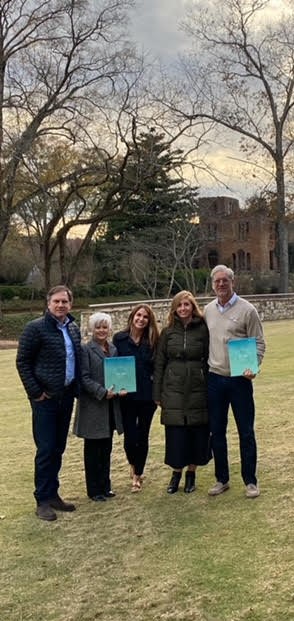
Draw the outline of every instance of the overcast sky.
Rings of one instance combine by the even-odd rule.
[[[193,0],[136,0],[135,6],[132,13],[132,20],[131,31],[134,38],[143,47],[145,51],[150,51],[154,54],[164,59],[170,59],[176,56],[177,52],[181,51],[187,46],[189,42],[186,34],[181,31],[179,27],[187,12],[187,8],[193,6]],[[273,13],[280,14],[283,3],[279,0],[270,0],[270,4],[262,13],[262,20],[264,20],[264,16],[267,12],[272,17]],[[202,0],[202,6],[206,5],[212,0]],[[213,0],[217,11],[218,0]]]
[[[185,17],[188,8],[194,0],[137,0],[136,5],[131,15],[130,31],[139,48],[155,57],[160,58],[164,64],[173,64],[177,59],[179,53],[189,48],[189,38],[180,28],[180,24]],[[222,176],[227,188],[206,175],[200,175],[199,180],[202,194],[234,195],[242,202],[255,191],[260,184],[258,178],[247,164],[241,166],[237,159],[241,157],[236,141],[230,133],[213,145],[211,152],[208,156],[209,164],[216,167],[218,177]],[[281,9],[280,0],[270,0],[270,11],[279,14]],[[206,0],[202,0],[202,4],[205,6]]]
[[[153,56],[160,59],[165,64],[172,64],[177,61],[178,54],[188,48],[189,42],[187,35],[180,28],[180,23],[184,19],[190,0],[138,0],[131,16],[130,31],[139,48]],[[199,182],[201,186],[201,194],[210,195],[216,194],[221,195],[233,195],[243,200],[243,182],[240,183],[240,175],[237,163],[229,159],[230,153],[225,151],[221,144],[215,145],[213,147],[213,153],[211,162],[216,168],[219,176],[223,176],[224,181],[229,187],[223,186],[207,175],[200,175]]]
[[[185,8],[190,0],[138,0],[132,15],[133,19],[133,33],[134,38],[143,49],[167,61],[175,57],[177,53],[186,45],[187,41],[185,34],[179,30],[179,23],[183,18],[185,14]]]

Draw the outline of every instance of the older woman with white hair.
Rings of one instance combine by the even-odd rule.
[[[77,436],[84,438],[84,461],[87,495],[94,501],[103,501],[116,495],[111,489],[110,474],[110,467],[113,433],[116,428],[118,434],[123,433],[123,428],[118,395],[110,388],[106,388],[104,380],[104,358],[117,356],[117,350],[110,340],[112,324],[110,315],[101,312],[97,312],[89,317],[89,326],[93,339],[82,347],[81,374],[81,393],[78,400],[73,430]]]

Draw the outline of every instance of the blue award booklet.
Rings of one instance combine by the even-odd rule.
[[[258,364],[256,340],[255,336],[247,338],[237,339],[228,341],[228,347],[230,366],[231,372],[231,376],[241,376],[246,369],[250,369],[255,375],[258,371]]]
[[[112,357],[104,359],[104,370],[105,388],[110,389],[117,393],[123,389],[129,392],[136,392],[136,381],[135,356],[122,356],[120,357]]]

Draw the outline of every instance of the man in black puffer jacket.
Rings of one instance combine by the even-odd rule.
[[[47,295],[47,310],[44,316],[29,322],[20,337],[16,363],[19,374],[31,404],[33,421],[33,435],[36,446],[35,467],[35,490],[34,494],[37,504],[36,514],[41,519],[51,521],[57,518],[55,510],[66,511],[75,511],[75,506],[71,503],[64,502],[58,493],[59,483],[58,476],[62,462],[62,456],[65,449],[74,400],[78,393],[80,369],[80,331],[70,312],[73,299],[72,292],[65,285],[59,285],[52,288]]]

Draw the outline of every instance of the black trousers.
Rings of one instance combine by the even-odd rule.
[[[110,471],[110,465],[112,446],[112,436],[108,438],[96,439],[84,439],[84,460],[85,474],[87,494],[90,498],[97,495],[103,495],[111,490]]]
[[[125,398],[121,398],[121,407],[123,419],[124,433],[124,448],[129,464],[134,466],[135,475],[142,475],[144,470],[149,448],[149,433],[156,406],[153,401],[142,401],[128,400]]]

